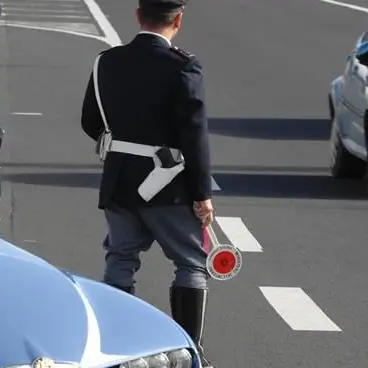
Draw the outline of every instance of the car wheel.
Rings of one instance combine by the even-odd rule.
[[[343,144],[339,133],[338,126],[336,119],[333,119],[331,130],[330,145],[331,150],[330,153],[330,169],[331,173],[334,178],[347,179],[361,179],[365,176],[366,165],[365,161],[362,160],[353,155],[345,148]]]

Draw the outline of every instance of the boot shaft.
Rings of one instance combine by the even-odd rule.
[[[196,346],[201,360],[202,368],[214,368],[211,362],[206,359],[203,348],[202,341],[204,330],[206,312],[207,302],[208,290],[186,288],[182,287],[172,287],[170,290],[170,300],[172,316],[175,321],[185,330],[192,339]]]

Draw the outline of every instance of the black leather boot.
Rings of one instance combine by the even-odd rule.
[[[214,368],[213,364],[208,361],[205,356],[202,341],[204,326],[207,301],[207,295],[208,291],[206,290],[178,287],[172,287],[170,290],[170,300],[172,317],[188,334],[192,339],[196,345],[201,358],[202,368]]]
[[[108,284],[108,285],[125,292],[130,294],[135,295],[135,288],[134,286],[128,287],[123,287],[112,284]]]
[[[132,295],[136,294],[135,293],[135,288],[131,286],[132,287],[119,287],[117,288],[123,291]]]

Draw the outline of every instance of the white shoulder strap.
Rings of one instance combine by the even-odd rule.
[[[99,91],[98,82],[98,66],[101,55],[98,55],[95,61],[93,69],[93,74],[94,86],[96,98],[99,108],[106,132],[110,132],[109,126],[108,126],[106,117],[103,109]]]

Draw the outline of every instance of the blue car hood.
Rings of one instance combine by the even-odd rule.
[[[39,258],[8,243],[0,240],[0,366],[30,364],[36,357],[45,356],[59,362],[75,362],[90,367],[110,366],[127,360],[160,352],[185,347],[190,347],[192,344],[185,332],[165,314],[139,299],[97,282],[65,273]]]

